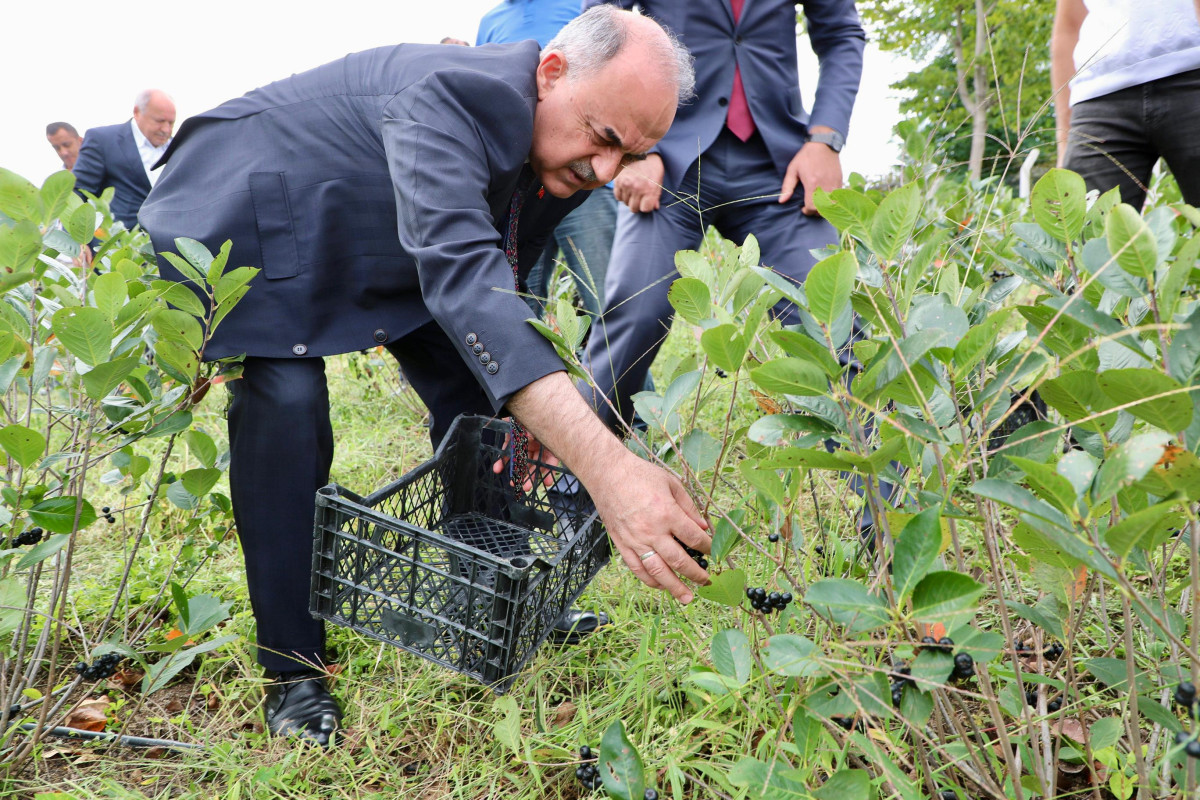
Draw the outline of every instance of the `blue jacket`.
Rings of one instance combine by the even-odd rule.
[[[535,41],[472,48],[402,44],[365,51],[265,86],[185,121],[164,157],[165,168],[139,215],[157,251],[172,249],[175,237],[194,237],[214,252],[228,238],[233,244],[229,265],[262,267],[245,298],[217,329],[205,356],[313,357],[347,352],[393,341],[435,319],[460,352],[462,364],[446,364],[447,380],[477,380],[498,411],[511,394],[563,365],[548,342],[527,321],[530,309],[514,291],[513,273],[503,251],[501,231],[531,147],[539,51]],[[519,222],[519,260],[523,276],[539,256],[550,230],[588,194],[584,191],[561,201],[530,187]],[[164,260],[159,266],[165,277],[180,279]],[[482,344],[491,358],[482,362],[473,345]]]
[[[76,188],[97,195],[110,186],[116,190],[110,209],[114,216],[130,229],[136,224],[138,212],[151,187],[133,136],[130,121],[119,124],[94,128],[87,130],[73,172],[76,179]]]
[[[738,23],[735,27],[730,0],[637,0],[643,11],[673,31],[695,56],[696,96],[693,102],[680,108],[670,129],[654,150],[662,156],[666,173],[664,183],[669,190],[677,189],[687,169],[715,140],[725,125],[735,66],[739,66],[751,114],[782,180],[786,167],[805,142],[808,125],[825,125],[846,135],[861,75],[865,37],[853,0],[807,0],[801,4],[811,44],[819,59],[820,73],[811,113],[806,112],[799,88],[796,42],[796,3],[792,0],[746,0]],[[614,0],[614,4],[630,9],[635,0]],[[606,0],[584,0],[584,8],[600,4]]]

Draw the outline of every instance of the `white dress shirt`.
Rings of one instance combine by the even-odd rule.
[[[158,161],[165,152],[170,143],[170,140],[161,147],[155,147],[142,133],[135,120],[131,118],[130,123],[136,145],[149,181],[152,187],[156,183],[159,173],[150,169]]]

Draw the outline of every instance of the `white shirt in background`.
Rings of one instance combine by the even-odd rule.
[[[1192,0],[1084,0],[1087,10],[1073,55],[1077,73],[1070,83],[1071,104],[1174,75],[1200,67],[1200,26]]]
[[[136,145],[149,181],[152,187],[156,183],[159,173],[151,169],[165,152],[170,143],[170,138],[162,147],[155,147],[143,134],[137,126],[136,120],[131,119],[130,123]]]

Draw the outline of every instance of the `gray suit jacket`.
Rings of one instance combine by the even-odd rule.
[[[401,44],[362,52],[253,91],[185,122],[163,159],[166,167],[139,215],[157,251],[173,249],[176,236],[196,238],[214,251],[228,238],[234,242],[229,266],[260,266],[262,271],[237,309],[220,324],[205,358],[244,354],[272,357],[324,356],[394,341],[436,319],[463,359],[447,366],[447,380],[475,377],[498,411],[512,393],[563,366],[550,345],[525,320],[532,314],[516,293],[500,235],[530,149],[539,51],[535,41],[475,48]],[[523,273],[533,264],[557,221],[586,198],[586,191],[566,200],[538,196],[533,184],[519,219],[519,259]],[[482,342],[496,367],[481,362],[471,346]],[[165,261],[159,265],[165,277],[180,278]]]
[[[806,111],[800,95],[797,62],[795,17],[797,4],[794,0],[745,0],[738,24],[734,24],[730,0],[636,0],[643,11],[673,31],[694,54],[697,81],[695,101],[680,108],[673,125],[655,150],[663,157],[666,173],[664,185],[674,191],[688,168],[714,141],[725,125],[735,66],[739,66],[752,117],[770,153],[781,179],[791,159],[805,142],[808,125],[825,125],[846,135],[861,74],[865,36],[853,0],[807,0],[800,2],[812,45],[819,58],[820,74],[811,114]],[[611,0],[614,4],[630,9],[635,0]],[[585,9],[607,0],[583,0]]]
[[[77,188],[98,196],[105,188],[112,186],[115,191],[111,206],[112,215],[131,229],[137,222],[138,211],[151,188],[129,121],[120,124],[93,128],[87,131],[73,170]]]

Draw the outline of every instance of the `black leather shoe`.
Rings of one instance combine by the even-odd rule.
[[[584,637],[609,624],[610,620],[605,613],[569,608],[554,623],[549,637],[552,642],[563,645],[570,645],[577,644]]]
[[[266,688],[265,712],[267,728],[273,736],[297,736],[303,741],[327,747],[334,743],[336,731],[341,727],[342,709],[336,700],[330,695],[322,673],[312,670],[290,672],[266,673],[273,680]]]

